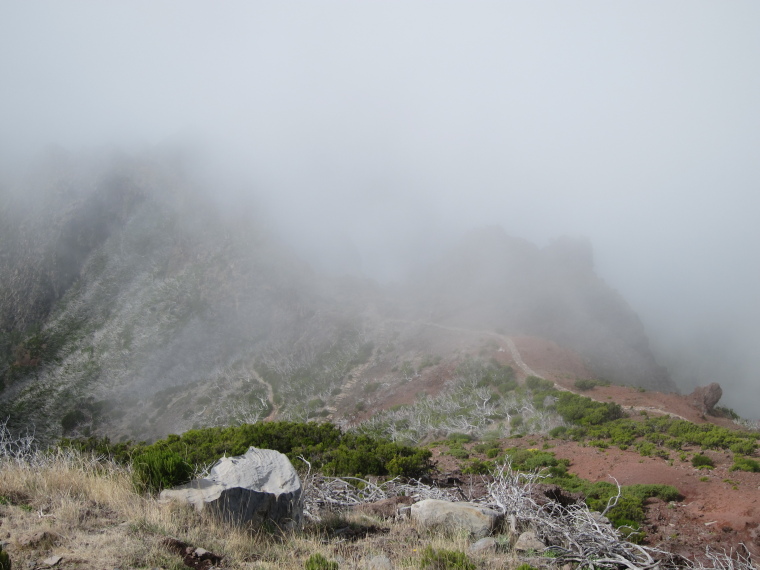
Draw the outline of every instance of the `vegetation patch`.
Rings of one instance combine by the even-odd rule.
[[[760,472],[760,462],[750,458],[744,457],[735,457],[734,462],[730,469],[732,471],[736,471],[738,470],[750,472]]]
[[[427,546],[423,552],[420,561],[420,568],[423,570],[475,570],[476,566],[468,557],[464,552],[442,549],[437,550],[432,548],[432,546]]]
[[[579,379],[574,382],[575,389],[576,388],[583,391],[593,390],[592,389],[598,386],[609,386],[610,382],[605,380],[595,379]]]
[[[135,463],[139,457],[179,457],[195,470],[214,463],[221,457],[243,455],[251,446],[276,450],[286,455],[296,465],[300,464],[299,456],[309,461],[313,468],[329,475],[342,476],[384,475],[418,477],[428,473],[432,467],[430,460],[432,454],[429,450],[401,445],[387,440],[344,431],[329,423],[262,422],[234,427],[191,430],[181,435],[171,435],[150,445],[126,443],[112,444],[108,439],[62,440],[63,446],[110,457],[118,461]],[[149,481],[162,481],[161,477],[150,471]],[[147,485],[146,489],[155,489],[155,485]],[[145,461],[145,465],[154,465],[149,461]]]

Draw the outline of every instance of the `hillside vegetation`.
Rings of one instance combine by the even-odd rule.
[[[452,401],[467,389],[462,380],[482,382],[467,362],[484,348],[483,330],[503,344],[508,334],[527,333],[553,340],[578,352],[598,375],[620,383],[672,388],[648,351],[641,327],[630,308],[594,274],[590,247],[565,240],[542,250],[495,229],[474,233],[434,264],[421,263],[416,274],[395,287],[382,287],[364,279],[321,275],[271,235],[265,213],[252,208],[225,209],[183,174],[182,164],[154,156],[114,155],[107,157],[50,156],[35,165],[34,175],[0,187],[0,415],[17,434],[33,425],[38,438],[51,442],[62,436],[108,435],[116,439],[153,439],[193,429],[253,423],[264,418],[291,421],[322,419],[355,424],[408,389],[417,390],[421,409],[444,388]],[[498,378],[502,403],[494,414],[480,413],[497,405],[495,400],[468,403],[479,431],[494,419],[487,415],[516,416],[509,410],[526,408],[520,398],[511,402],[508,377]],[[422,429],[393,419],[392,412],[378,421],[415,442]],[[443,413],[441,429],[455,429],[470,412]],[[555,427],[536,410],[525,414],[540,430]]]

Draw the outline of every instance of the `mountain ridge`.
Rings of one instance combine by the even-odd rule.
[[[95,433],[134,438],[150,438],[193,427],[267,418],[276,408],[280,417],[303,420],[329,417],[348,424],[364,416],[373,391],[397,390],[414,379],[434,372],[422,394],[435,395],[461,375],[460,368],[488,353],[488,337],[538,336],[576,354],[586,375],[672,392],[675,388],[650,352],[642,326],[632,309],[595,274],[590,243],[566,237],[542,249],[497,227],[474,231],[449,252],[392,289],[363,278],[324,276],[272,237],[262,213],[245,216],[224,211],[174,165],[153,158],[116,156],[105,166],[59,157],[13,196],[26,195],[26,211],[4,196],[2,216],[3,268],[0,279],[0,344],[3,397],[0,412],[18,430],[33,424],[43,437]]]

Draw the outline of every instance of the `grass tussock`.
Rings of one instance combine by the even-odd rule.
[[[223,556],[223,568],[302,569],[314,553],[338,563],[340,568],[357,568],[379,553],[388,556],[396,569],[419,568],[426,548],[466,551],[470,542],[466,536],[429,534],[417,531],[410,522],[388,522],[361,514],[336,514],[290,534],[230,526],[212,517],[175,503],[161,503],[155,497],[137,492],[129,469],[117,464],[93,460],[75,452],[36,457],[33,461],[0,460],[0,533],[15,568],[28,568],[51,556],[62,556],[62,567],[89,568],[185,568],[179,555],[173,553],[162,543],[168,536]],[[499,566],[507,568],[513,567],[511,554],[500,555]],[[355,540],[345,533],[346,527],[362,538]]]

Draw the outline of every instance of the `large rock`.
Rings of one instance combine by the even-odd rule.
[[[500,514],[493,510],[473,503],[459,502],[454,502],[432,499],[427,499],[411,505],[411,518],[421,527],[427,529],[441,529],[453,531],[464,529],[469,531],[471,535],[480,538],[489,535],[497,526],[502,518]]]
[[[300,526],[303,520],[302,490],[300,480],[294,468],[286,456],[276,451],[251,447],[243,456],[220,459],[212,468],[208,477],[195,480],[183,486],[163,491],[160,496],[162,500],[176,500],[192,504],[199,511],[208,509],[228,521],[238,523],[252,522],[259,525],[269,523],[285,529]]]
[[[704,414],[713,414],[715,406],[722,397],[722,387],[717,383],[712,383],[705,387],[697,387],[689,397],[694,406]]]

